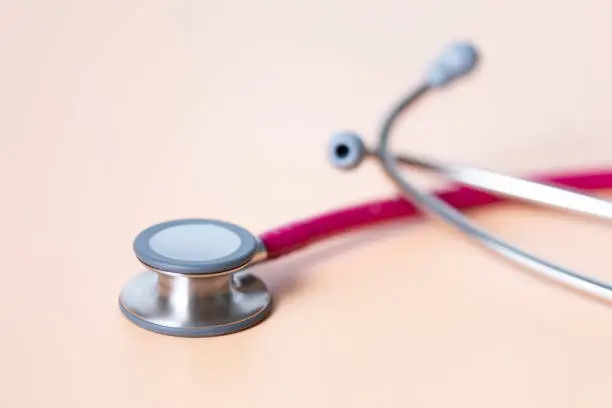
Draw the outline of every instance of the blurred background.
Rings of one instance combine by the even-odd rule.
[[[4,1],[1,6],[2,172],[6,193],[22,204],[12,209],[12,222],[62,223],[40,209],[42,202],[51,215],[72,197],[76,217],[95,218],[94,202],[125,225],[151,222],[142,210],[160,195],[176,197],[158,204],[154,218],[190,213],[212,213],[262,228],[300,214],[391,191],[377,170],[368,167],[349,177],[328,167],[324,147],[332,131],[352,128],[374,142],[383,113],[418,80],[426,64],[444,44],[459,38],[473,39],[483,54],[481,69],[464,83],[431,97],[405,118],[393,146],[454,161],[513,171],[585,164],[575,159],[577,150],[590,150],[593,161],[607,161],[606,136],[611,128],[606,101],[612,90],[611,63],[606,41],[612,6],[606,1],[589,0],[578,3],[538,1],[491,2],[483,1],[352,2],[334,1],[299,3],[276,1],[231,2],[85,1]],[[243,211],[246,198],[253,205],[275,205],[272,218],[252,218]]]

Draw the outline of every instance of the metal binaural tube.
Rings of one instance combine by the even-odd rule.
[[[477,243],[518,264],[558,282],[607,302],[612,302],[612,286],[604,282],[582,275],[549,262],[509,244],[478,227],[458,211],[436,197],[408,183],[405,178],[401,176],[394,159],[389,154],[383,138],[382,147],[379,152],[380,162],[385,172],[400,189],[402,193],[424,211],[436,216],[451,226],[470,237]]]
[[[461,166],[439,162],[433,159],[404,154],[392,154],[398,163],[429,172],[436,173],[463,185],[472,187],[478,190],[523,201],[610,220],[612,220],[612,202],[574,190],[566,185],[562,187],[551,184],[550,180],[528,180],[491,171],[468,166]],[[328,157],[334,166],[343,170],[351,170],[355,168],[366,158],[371,157],[378,160],[379,156],[376,151],[368,150],[358,134],[347,131],[335,134],[328,146]]]
[[[396,162],[440,174],[458,183],[476,188],[483,191],[550,207],[597,217],[604,219],[612,220],[612,202],[576,191],[572,191],[566,187],[560,187],[536,181],[528,180],[491,171],[468,166],[461,166],[441,163],[429,158],[425,159],[409,155],[394,155]]]
[[[435,195],[414,186],[400,173],[399,164],[404,164],[443,175],[455,181],[481,190],[522,200],[612,220],[612,203],[601,199],[551,185],[521,179],[471,167],[448,165],[407,155],[394,155],[389,152],[388,143],[391,131],[399,117],[405,110],[429,91],[446,85],[472,71],[478,59],[476,48],[466,43],[459,43],[445,49],[442,55],[430,68],[425,77],[424,81],[398,103],[387,116],[380,131],[378,147],[374,152],[366,150],[357,134],[345,132],[333,138],[328,150],[332,163],[340,169],[352,169],[361,163],[366,156],[374,157],[379,161],[385,173],[400,190],[405,197],[426,213],[431,214],[469,237],[475,242],[511,261],[529,269],[557,283],[563,284],[606,302],[612,302],[612,285],[578,273],[554,264],[516,247],[478,227],[456,209]],[[336,154],[344,151],[341,158]],[[339,143],[343,145],[342,149],[338,148]]]
[[[380,132],[377,155],[384,171],[403,194],[425,212],[430,213],[471,238],[476,243],[520,265],[538,273],[554,281],[568,286],[607,302],[612,302],[612,286],[606,283],[580,274],[547,261],[507,243],[473,224],[467,217],[435,196],[414,186],[401,175],[398,166],[398,162],[389,151],[388,145],[391,131],[401,113],[419,97],[432,88],[429,83],[425,82],[396,105],[385,120]],[[472,179],[471,185],[483,185],[482,179],[477,179],[475,171],[471,173],[464,171],[461,175],[464,182]],[[440,167],[430,166],[429,167],[447,174],[452,172]],[[525,184],[514,181],[512,186],[525,187]],[[508,187],[509,181],[513,178],[506,178],[502,186]],[[586,213],[602,215],[587,208]],[[556,197],[567,203],[567,195],[563,197]],[[529,198],[536,195],[524,194]],[[572,204],[566,206],[572,209]],[[543,194],[538,197],[542,200]]]

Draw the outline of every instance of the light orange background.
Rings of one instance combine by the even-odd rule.
[[[481,250],[438,222],[396,223],[347,235],[253,270],[271,286],[278,308],[265,323],[236,335],[207,339],[181,339],[152,334],[127,323],[118,310],[117,297],[124,282],[140,270],[131,249],[132,240],[141,229],[169,218],[213,217],[238,223],[257,233],[280,224],[351,203],[395,193],[375,162],[346,175],[327,164],[324,149],[331,133],[344,127],[361,132],[372,144],[384,113],[419,78],[426,64],[446,42],[467,37],[478,43],[484,57],[479,72],[451,89],[431,96],[405,118],[394,139],[394,148],[517,174],[612,164],[612,58],[610,52],[612,5],[609,0],[541,1],[283,1],[4,1],[0,3],[0,254],[0,407],[313,407],[611,407],[612,317],[608,307],[532,277]],[[514,243],[577,270],[612,280],[611,226],[516,203],[471,213],[472,218]]]

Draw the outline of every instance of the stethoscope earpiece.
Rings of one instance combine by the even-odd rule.
[[[479,55],[476,47],[469,42],[457,42],[444,48],[440,55],[430,65],[425,76],[425,81],[429,87],[438,87],[446,85],[454,80],[466,75],[472,71],[476,66],[479,59]]]
[[[328,145],[328,158],[330,162],[334,167],[345,170],[350,170],[358,167],[367,155],[367,151],[361,137],[356,133],[344,131],[333,135]]]

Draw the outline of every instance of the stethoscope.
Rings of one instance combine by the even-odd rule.
[[[200,337],[222,335],[237,332],[253,326],[265,319],[272,311],[272,297],[263,281],[248,272],[248,267],[283,256],[337,234],[377,223],[429,213],[461,232],[483,247],[551,280],[606,302],[612,301],[612,285],[593,279],[547,261],[508,243],[477,226],[460,211],[512,198],[612,220],[612,203],[580,192],[612,188],[612,170],[544,175],[523,179],[471,167],[457,166],[406,155],[391,155],[388,146],[390,133],[400,115],[419,98],[435,89],[443,87],[473,71],[478,61],[478,53],[472,44],[461,42],[448,46],[428,69],[421,83],[392,109],[382,126],[378,146],[375,150],[368,149],[357,134],[350,132],[335,134],[328,147],[328,157],[335,167],[346,170],[355,169],[366,157],[377,160],[385,173],[401,191],[402,197],[369,202],[309,218],[256,236],[240,226],[224,221],[209,219],[185,219],[168,221],[148,227],[135,238],[133,248],[138,259],[146,270],[132,278],[124,287],[119,298],[120,309],[127,318],[138,326],[156,333],[186,337]],[[399,164],[407,165],[440,174],[459,183],[454,187],[434,194],[416,187],[400,173]]]

